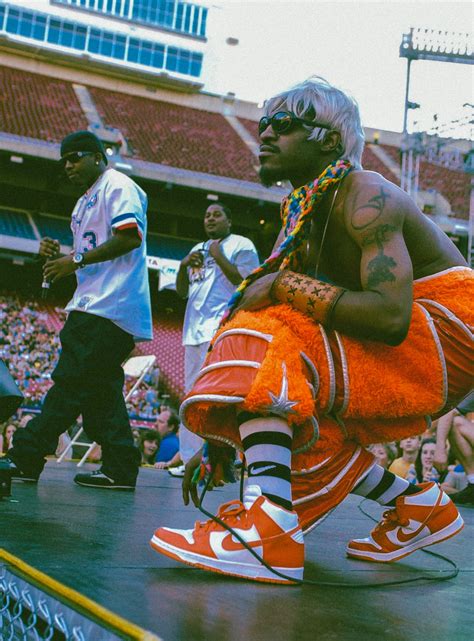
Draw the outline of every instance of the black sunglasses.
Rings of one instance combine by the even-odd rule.
[[[65,166],[66,162],[70,162],[74,164],[78,163],[81,159],[87,156],[95,155],[95,153],[93,152],[77,151],[79,152],[72,152],[62,157],[59,162],[63,166]]]
[[[265,116],[260,119],[258,126],[258,134],[261,135],[266,130],[269,125],[271,125],[273,130],[276,134],[281,134],[288,133],[293,129],[295,125],[304,124],[314,127],[319,127],[329,129],[330,127],[326,125],[305,119],[300,118],[291,112],[281,111],[269,116]]]

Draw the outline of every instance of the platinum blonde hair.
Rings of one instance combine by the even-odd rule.
[[[280,93],[265,102],[265,115],[277,112],[281,108],[286,108],[300,118],[313,120],[326,125],[332,130],[336,130],[340,133],[341,141],[339,157],[347,158],[358,170],[362,168],[361,161],[365,138],[361,123],[358,104],[354,99],[341,90],[331,85],[324,78],[313,76],[303,82],[288,90]],[[307,139],[311,140],[322,140],[327,133],[326,129],[304,125],[311,133]]]

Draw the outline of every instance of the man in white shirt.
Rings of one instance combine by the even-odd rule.
[[[59,256],[59,241],[48,238],[41,239],[39,254],[47,259],[43,270],[45,285],[76,272],[77,288],[66,308],[69,314],[60,335],[62,351],[52,377],[54,384],[45,397],[41,415],[31,420],[19,433],[8,456],[13,477],[36,483],[45,463],[45,456],[55,452],[59,435],[68,429],[81,413],[85,432],[102,447],[102,466],[97,472],[77,474],[75,483],[92,487],[134,490],[141,456],[134,445],[123,395],[124,376],[122,364],[134,347],[135,341],[152,339],[151,307],[146,264],[146,218],[147,198],[143,190],[128,177],[107,166],[107,157],[101,141],[89,131],[79,131],[67,136],[61,143],[61,161],[69,180],[84,192],[72,212],[73,252],[66,256]]]
[[[196,245],[181,262],[176,285],[178,294],[184,298],[188,297],[183,329],[183,344],[185,348],[185,392],[189,391],[193,385],[204,361],[211,340],[220,322],[227,304],[235,289],[243,279],[259,265],[258,255],[254,244],[247,238],[231,233],[232,219],[230,209],[218,201],[207,207],[204,219],[204,228],[209,239]],[[182,425],[180,429],[180,453],[184,464],[201,448],[202,439],[189,431]]]

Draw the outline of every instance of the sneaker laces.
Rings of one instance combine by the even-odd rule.
[[[383,513],[382,521],[377,524],[373,532],[383,532],[386,530],[393,529],[394,526],[408,527],[410,522],[406,519],[401,519],[395,507],[394,509],[388,510]]]
[[[237,500],[231,501],[221,505],[218,510],[217,516],[220,520],[225,522],[229,526],[241,523],[243,519],[242,517],[246,518],[247,510],[241,501]],[[203,522],[196,521],[195,526],[196,530],[208,531],[212,529],[221,529],[222,527],[220,524],[212,519],[207,520],[209,521]]]

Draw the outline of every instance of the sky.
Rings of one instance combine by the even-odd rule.
[[[240,99],[258,102],[314,74],[322,76],[353,95],[359,103],[364,126],[398,131],[402,131],[407,60],[398,56],[403,33],[413,26],[465,33],[472,31],[474,5],[470,2],[431,0],[414,0],[405,3],[394,0],[376,1],[334,0],[330,2],[315,0],[216,0],[218,4],[210,7],[219,33],[215,57],[210,56],[206,73],[206,90],[222,94],[233,92]],[[427,130],[432,126],[434,113],[438,115],[438,123],[449,127],[452,120],[469,116],[469,109],[464,103],[474,103],[471,65],[423,61],[414,61],[411,67],[410,100],[422,106],[410,112],[409,130]],[[468,138],[470,132],[469,125],[457,130],[451,132]],[[229,36],[238,39],[239,44],[233,47],[225,43]]]

